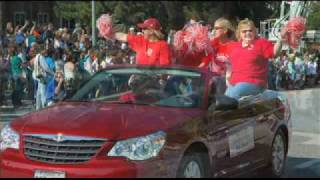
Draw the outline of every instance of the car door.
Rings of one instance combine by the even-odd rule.
[[[224,110],[216,111],[211,105],[209,108],[207,118],[208,124],[206,130],[210,144],[210,146],[214,153],[214,176],[224,176],[237,174],[251,168],[256,156],[256,142],[260,136],[257,136],[256,124],[257,118],[257,114],[256,107],[251,105],[250,103],[240,103],[238,109],[232,110]],[[209,93],[209,104],[212,103],[215,91],[214,88],[214,83],[211,83]]]
[[[215,150],[215,176],[230,176],[235,175],[241,172],[252,165],[252,156],[254,156],[255,140],[255,118],[253,113],[249,112],[251,108],[247,106],[235,110],[215,111],[210,114],[208,118],[209,124],[208,134],[211,138],[212,145]]]
[[[281,112],[281,103],[279,99],[275,98],[268,98],[261,96],[255,99],[251,105],[252,107],[252,111],[256,117],[255,120],[255,126],[256,124],[255,133],[256,138],[255,142],[256,146],[255,152],[256,150],[256,155],[254,161],[256,165],[263,163],[263,160],[267,159],[269,157],[266,153],[270,151],[271,147],[269,142],[273,140],[272,133],[270,132],[274,131],[275,126],[277,122],[284,118],[284,113]]]
[[[283,118],[283,113],[281,113],[278,107],[279,105],[278,99],[274,98],[266,98],[262,96],[257,96],[247,100],[240,101],[239,104],[238,109],[234,110],[215,111],[209,110],[208,118],[210,135],[212,139],[212,144],[216,151],[215,158],[216,168],[215,166],[216,176],[231,176],[245,173],[249,170],[254,169],[263,165],[268,157],[271,149],[269,141],[272,140],[271,132],[277,122]]]

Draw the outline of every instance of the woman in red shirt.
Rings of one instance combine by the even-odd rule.
[[[233,27],[231,22],[228,20],[224,18],[220,18],[215,21],[214,26],[214,35],[212,41],[211,39],[211,44],[212,46],[215,50],[214,58],[209,58],[212,62],[206,62],[205,66],[209,65],[211,71],[219,75],[215,77],[214,82],[215,80],[216,92],[218,94],[224,94],[227,86],[229,84],[226,80],[229,76],[230,78],[231,70],[230,58],[229,55],[231,50],[232,44],[232,43],[236,42],[232,39],[234,39],[234,27]]]
[[[263,92],[267,86],[268,63],[269,59],[273,58],[279,55],[282,45],[281,41],[278,41],[275,45],[271,42],[263,38],[258,38],[256,32],[256,28],[254,24],[251,20],[246,19],[239,22],[236,35],[238,42],[232,44],[232,50],[230,53],[230,57],[232,68],[232,72],[230,80],[231,85],[227,90],[225,94],[230,97],[237,99],[239,99],[244,96],[255,95]]]
[[[154,18],[150,18],[141,23],[137,26],[143,30],[143,35],[135,35],[131,33],[127,34],[118,32],[119,33],[115,33],[115,39],[124,42],[128,42],[130,48],[136,52],[136,63],[144,65],[171,65],[170,51],[167,41],[163,40],[164,36],[161,32],[161,26],[158,20]]]

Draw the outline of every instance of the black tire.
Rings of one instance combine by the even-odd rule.
[[[186,178],[184,173],[188,165],[192,162],[197,164],[200,170],[200,177],[203,178],[209,178],[210,176],[210,172],[211,172],[209,159],[207,154],[194,152],[195,153],[190,153],[184,156],[179,166],[177,174],[177,178]]]
[[[270,155],[270,162],[266,169],[266,176],[273,178],[280,178],[283,174],[285,169],[287,157],[287,141],[286,137],[283,132],[283,131],[279,129],[274,137],[273,141],[272,142],[272,147]],[[283,166],[277,170],[276,169],[276,168],[273,161],[273,154],[275,146],[275,141],[277,137],[278,136],[279,136],[283,143],[284,157],[283,162]]]

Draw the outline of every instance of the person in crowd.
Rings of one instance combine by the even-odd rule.
[[[295,59],[294,63],[296,72],[295,82],[294,85],[295,89],[303,89],[305,84],[306,76],[306,65],[303,59],[302,58],[302,54],[297,52],[296,53]]]
[[[276,70],[274,62],[274,59],[270,59],[268,63],[268,89],[272,90],[276,90]]]
[[[19,45],[23,44],[25,41],[25,37],[26,39],[24,31],[29,24],[29,21],[26,21],[24,25],[25,26],[19,26],[21,25],[16,26],[16,31],[15,29],[16,38],[15,36],[16,40],[16,44]]]
[[[47,106],[49,106],[57,102],[61,101],[66,97],[66,93],[64,85],[65,78],[62,71],[56,71],[54,77],[50,82],[49,80],[47,88],[46,90]]]
[[[287,70],[289,77],[288,89],[293,89],[295,88],[296,76],[296,67],[294,62],[295,60],[295,54],[290,54],[288,58],[289,60],[287,67],[288,65],[288,72]]]
[[[33,76],[35,80],[36,79],[38,86],[36,93],[36,110],[42,109],[42,108],[46,107],[46,87],[50,79],[47,77],[55,75],[54,74],[54,73],[49,67],[45,59],[46,51],[44,48],[45,47],[42,47],[39,54],[37,54],[34,60],[34,72]]]
[[[54,48],[57,49],[63,49],[62,40],[62,31],[59,30],[55,32],[54,44]]]
[[[13,106],[15,107],[19,107],[22,105],[23,87],[23,83],[24,81],[22,75],[22,60],[18,57],[17,52],[17,46],[15,45],[11,45],[9,48],[9,52],[10,58],[9,58],[11,66],[11,72],[13,84],[13,89],[11,97]]]
[[[86,41],[87,38],[85,34],[82,34],[80,38],[79,47],[80,51],[84,52],[85,50],[86,52],[87,46],[87,42],[86,44],[87,40]]]
[[[64,77],[66,82],[70,81],[74,81],[75,80],[76,68],[75,63],[74,65],[74,60],[71,53],[68,53],[67,56],[66,62],[64,66]]]
[[[84,82],[85,81],[89,79],[93,74],[92,62],[93,62],[92,58],[93,54],[93,50],[91,49],[87,49],[86,52],[85,56],[80,60],[79,68],[81,73],[83,77]]]
[[[0,50],[0,106],[5,105],[6,103],[5,96],[5,92],[7,88],[7,84],[9,81],[9,73],[10,63],[8,59],[4,56],[3,51],[4,50]]]
[[[10,45],[14,43],[15,43],[15,33],[12,22],[8,22],[6,26],[5,36],[4,40],[4,44],[3,42],[5,48],[8,48],[9,46]]]
[[[256,95],[263,92],[267,87],[268,63],[269,58],[276,58],[280,53],[282,45],[282,41],[277,41],[277,43],[273,44],[269,41],[263,38],[258,38],[256,28],[252,20],[246,19],[240,21],[237,28],[236,35],[238,42],[232,43],[230,55],[230,59],[232,70],[230,81],[231,86],[228,87],[225,94],[230,97],[239,100],[241,97],[251,95]],[[282,35],[282,38],[285,34],[285,31]]]
[[[93,74],[97,73],[100,69],[100,64],[99,60],[100,61],[98,57],[98,53],[99,53],[96,49],[94,52],[93,50],[92,61],[92,74]]]
[[[58,49],[54,49],[54,55],[55,63],[56,71],[64,71],[64,64],[65,64],[62,58],[62,55],[60,50]]]
[[[45,46],[46,50],[44,55],[45,57],[45,59],[49,69],[50,69],[51,72],[55,72],[56,70],[55,63],[55,59],[53,57],[53,49],[49,48],[51,49],[47,49]],[[48,81],[51,81],[54,77],[53,75],[49,74],[48,75]]]
[[[45,34],[45,39],[46,43],[50,44],[51,47],[53,45],[54,35],[54,27],[52,23],[49,23],[48,26],[47,30],[43,33]]]
[[[275,64],[275,68],[276,74],[275,82],[276,90],[281,90],[287,86],[284,84],[287,80],[287,62],[288,64],[287,56],[285,54],[282,56],[277,58],[274,64]]]
[[[17,46],[17,55],[22,61],[22,63],[26,63],[27,62],[25,49],[26,49],[25,45],[21,44],[22,45]]]
[[[76,23],[75,28],[72,33],[72,37],[74,37],[76,39],[80,39],[80,38],[84,32],[84,30],[82,28],[80,23]]]
[[[36,23],[34,22],[33,21],[33,25],[30,31],[27,36],[26,41],[27,48],[30,49],[32,44],[36,42],[37,41],[36,36],[36,32],[35,34],[36,30],[35,32],[36,27]]]
[[[66,28],[64,28],[62,35],[62,48],[65,49],[65,50],[70,48],[71,46],[70,42],[71,36],[69,33],[68,29]]]
[[[69,52],[67,55],[66,64],[65,62],[64,69],[64,78],[66,94],[68,95],[68,97],[73,93],[76,88],[77,82],[78,80],[76,76],[76,67],[74,63],[74,60],[71,53]]]
[[[315,62],[315,58],[313,58],[308,56],[304,58],[308,61],[306,62],[307,64],[307,82],[309,87],[314,87],[316,83],[315,80],[316,82],[317,74],[317,62]]]
[[[155,18],[149,18],[142,23],[137,26],[143,30],[143,35],[138,35],[128,34],[117,32],[114,36],[116,40],[123,42],[128,42],[130,48],[136,52],[136,63],[144,65],[171,65],[170,51],[169,46],[165,40],[164,41],[164,36],[161,31],[162,28],[160,22]]]

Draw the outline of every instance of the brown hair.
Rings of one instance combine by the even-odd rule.
[[[257,34],[255,25],[253,21],[248,19],[248,18],[245,19],[240,21],[238,24],[236,32],[236,37],[239,42],[241,40],[240,35],[240,29],[244,26],[249,26],[253,28],[253,31],[255,35],[255,38],[257,38]]]
[[[66,54],[66,62],[70,62],[74,63],[74,59],[73,58],[72,53],[68,52]]]

